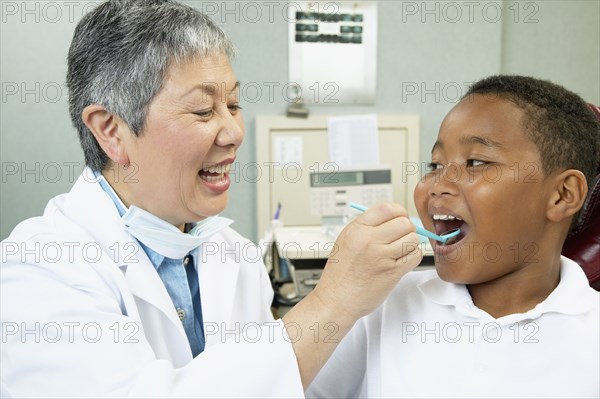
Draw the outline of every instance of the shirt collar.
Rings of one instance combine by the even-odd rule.
[[[128,209],[121,200],[108,182],[100,172],[94,171],[94,174],[99,184],[106,194],[110,197],[118,211],[120,216],[122,217]]]
[[[140,241],[138,241],[144,250],[150,260],[156,269],[158,270],[163,263],[166,257],[154,251],[148,247]],[[195,223],[186,224],[186,233],[197,224]],[[194,268],[198,269],[197,268],[197,262],[194,262]]]
[[[581,266],[572,260],[561,255],[561,274],[559,284],[546,300],[539,304],[536,309],[539,307],[542,312],[555,312],[567,314],[579,314],[587,312],[591,309],[594,299],[598,302],[598,293],[589,287],[589,282]]]
[[[539,318],[543,313],[581,314],[590,311],[597,293],[591,289],[582,290],[582,287],[589,288],[589,283],[581,267],[573,261],[561,255],[560,281],[558,285],[547,298],[532,309],[524,313],[507,315],[494,321],[510,324],[522,320],[531,320]],[[494,319],[489,314],[475,306],[465,285],[445,282],[435,275],[430,279],[419,284],[418,288],[424,296],[433,302],[443,306],[454,306],[458,312],[472,317]]]
[[[158,270],[160,266],[163,262],[165,258],[166,257],[154,251],[145,245],[140,241],[138,241],[146,254],[155,268],[156,269]]]
[[[487,313],[479,309],[473,304],[472,299],[465,285],[447,282],[442,280],[437,274],[433,274],[430,279],[419,284],[418,288],[425,297],[435,303],[444,306],[455,307],[458,312],[475,317],[484,317]]]

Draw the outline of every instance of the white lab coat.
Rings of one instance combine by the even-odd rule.
[[[155,269],[135,239],[125,231],[112,201],[93,179],[91,171],[85,170],[69,193],[57,196],[48,203],[43,216],[23,221],[2,244],[1,291],[2,344],[0,369],[3,393],[18,397],[148,396],[161,397],[303,397],[303,390],[293,349],[282,322],[273,320],[269,309],[273,293],[261,259],[250,242],[228,228],[207,239],[196,255],[206,339],[205,351],[193,359],[185,333],[173,304]]]

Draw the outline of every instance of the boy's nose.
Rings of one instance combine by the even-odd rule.
[[[429,192],[431,196],[454,195],[458,194],[458,188],[457,183],[459,183],[462,177],[461,175],[466,172],[458,164],[448,164],[438,173],[432,179]]]

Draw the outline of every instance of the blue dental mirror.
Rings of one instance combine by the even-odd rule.
[[[423,228],[419,226],[416,226],[416,233],[423,236],[433,239],[442,243],[446,243],[449,239],[454,237],[460,234],[460,229],[456,228],[451,230],[447,232],[442,235],[438,235]],[[349,205],[350,207],[362,212],[366,211],[367,207],[356,203],[350,202]]]

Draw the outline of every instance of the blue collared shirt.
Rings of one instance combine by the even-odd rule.
[[[197,269],[193,257],[190,252],[182,259],[171,259],[160,254],[138,241],[158,273],[176,309],[185,331],[194,357],[203,351],[205,342],[202,324],[202,316]],[[111,187],[101,174],[95,173],[100,185],[114,203],[121,217],[125,214],[127,209]]]

